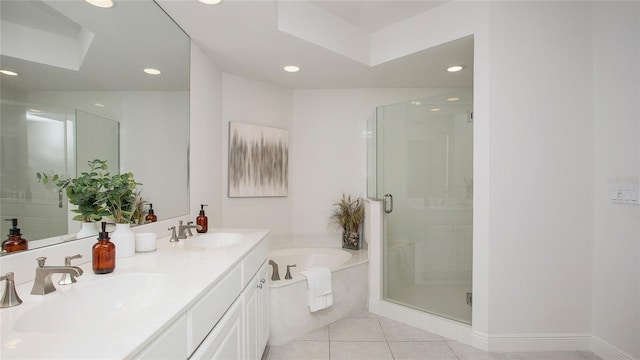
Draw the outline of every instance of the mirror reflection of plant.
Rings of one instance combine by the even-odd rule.
[[[37,180],[45,185],[50,182],[55,182],[60,191],[65,190],[71,204],[78,206],[78,208],[70,211],[80,214],[73,218],[72,220],[88,222],[101,220],[103,216],[108,215],[107,209],[99,199],[99,195],[102,190],[104,179],[109,177],[106,161],[96,159],[88,162],[89,168],[89,172],[82,172],[77,178],[62,178],[59,174],[36,173]]]
[[[135,181],[133,173],[128,172],[126,173],[112,176],[112,177],[103,179],[102,184],[105,190],[100,192],[98,199],[101,203],[104,203],[110,216],[118,223],[132,223],[135,209],[136,195],[136,186],[141,184]]]
[[[143,224],[145,217],[148,212],[146,206],[150,203],[141,196],[142,190],[136,192],[135,197],[134,205],[133,207],[134,209],[132,217],[132,222],[138,224]]]

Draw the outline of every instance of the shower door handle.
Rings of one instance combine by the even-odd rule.
[[[385,213],[389,214],[390,213],[393,211],[393,196],[390,194],[385,194],[384,197],[384,209]],[[388,202],[390,206],[388,209],[387,204]],[[387,201],[388,200],[390,201]]]

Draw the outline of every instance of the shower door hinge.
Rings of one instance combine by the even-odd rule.
[[[467,292],[466,295],[466,304],[470,306],[472,306],[472,294],[471,292]]]

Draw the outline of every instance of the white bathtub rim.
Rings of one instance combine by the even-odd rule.
[[[331,268],[331,272],[334,273],[349,268],[369,262],[368,256],[368,252],[366,249],[354,250],[332,247],[321,248],[315,247],[311,248],[307,247],[299,247],[297,248],[271,249],[269,252],[269,259],[271,259],[271,254],[274,252],[286,250],[303,250],[307,251],[317,249],[324,249],[341,250],[351,254],[351,258],[344,263]],[[281,280],[275,281],[276,282],[269,280],[270,288],[277,288],[294,284],[302,281],[306,281],[306,277],[297,273],[292,279],[283,279],[286,271],[280,271]]]

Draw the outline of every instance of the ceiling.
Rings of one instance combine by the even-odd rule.
[[[311,3],[331,12],[361,28],[371,32],[377,31],[389,26],[446,3],[446,1],[417,0],[407,1],[400,0],[392,1],[356,1],[352,0],[346,1],[312,0]]]
[[[167,12],[222,71],[271,83],[287,88],[304,89],[312,88],[429,87],[472,87],[473,40],[470,36],[374,66],[362,62],[318,44],[314,39],[280,30],[279,18],[285,16],[278,10],[279,2],[275,0],[225,0],[219,5],[206,5],[197,1],[155,0]],[[312,1],[296,0],[295,4],[305,3],[306,7],[332,21],[327,23],[342,25],[357,32],[366,41],[375,32],[441,5],[446,1],[417,0],[413,1],[330,1],[316,0]],[[461,63],[466,65],[465,71],[453,74],[445,71],[446,66]],[[286,65],[298,65],[302,70],[297,73],[286,73],[281,69]],[[335,28],[326,28],[327,32],[339,31]],[[279,3],[292,3],[286,0]]]

